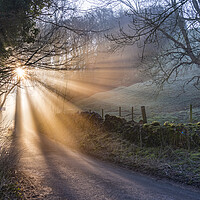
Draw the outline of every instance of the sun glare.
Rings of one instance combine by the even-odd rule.
[[[24,69],[20,68],[16,68],[15,73],[19,80],[20,79],[24,79],[26,76],[26,71]]]

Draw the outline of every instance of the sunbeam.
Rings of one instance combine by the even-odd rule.
[[[23,79],[27,78],[27,74],[25,69],[19,67],[14,70],[14,74],[16,75],[18,79]]]

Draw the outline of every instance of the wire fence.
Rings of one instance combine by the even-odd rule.
[[[145,106],[141,106],[141,111],[139,112],[140,111],[133,108],[135,107],[130,107],[130,110],[126,109],[121,108],[123,107],[118,107],[118,109],[113,109],[107,110],[109,109],[93,110],[85,110],[83,111],[95,112],[99,114],[104,119],[106,114],[107,114],[120,117],[124,118],[128,121],[141,120],[143,120],[144,123],[147,123],[147,119],[146,110]]]
[[[167,112],[159,113],[148,113],[148,105],[147,107],[143,106],[135,108],[136,107],[130,107],[130,109],[123,109],[123,107],[114,108],[110,109],[85,109],[82,111],[94,112],[98,113],[104,120],[105,118],[106,113],[107,114],[124,118],[128,121],[138,121],[142,120],[144,124],[145,123],[154,121],[158,121],[163,123],[167,121],[175,123],[191,123],[198,122],[200,118],[200,112],[198,111],[194,111],[194,110],[191,104],[188,109],[183,111],[172,113],[165,113]]]

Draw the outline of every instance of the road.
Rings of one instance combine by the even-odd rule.
[[[125,169],[116,166],[105,162],[100,161],[80,153],[54,141],[49,139],[43,135],[39,133],[32,122],[34,120],[28,107],[24,108],[24,111],[21,107],[26,105],[25,99],[23,99],[23,103],[17,105],[17,113],[21,113],[16,115],[16,133],[18,146],[21,151],[21,157],[19,165],[20,169],[37,185],[39,195],[34,198],[37,199],[87,200],[200,200],[200,192],[189,187],[183,186],[163,180],[159,180]]]

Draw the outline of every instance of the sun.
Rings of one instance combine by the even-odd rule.
[[[26,76],[26,71],[24,69],[20,68],[16,68],[15,71],[15,73],[19,80],[20,79],[24,79]]]

